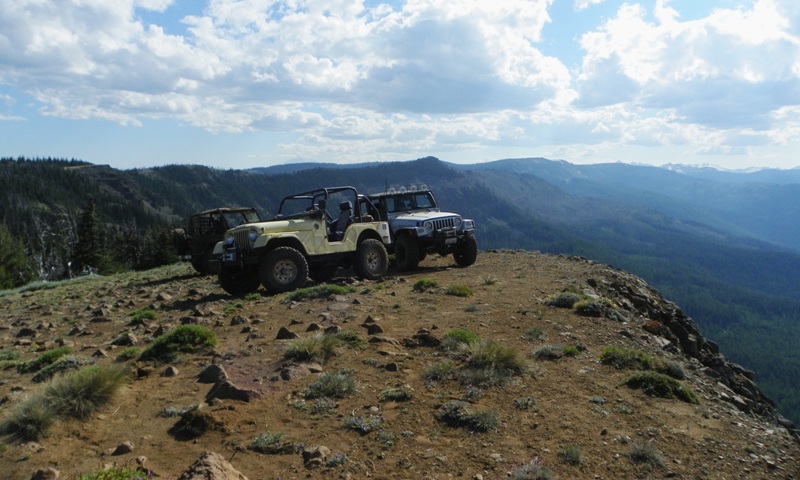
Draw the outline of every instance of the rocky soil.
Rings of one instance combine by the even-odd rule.
[[[334,281],[352,288],[350,293],[292,302],[285,295],[232,297],[220,290],[214,277],[196,276],[186,264],[147,272],[89,279],[0,297],[0,352],[17,351],[25,362],[54,347],[69,346],[77,356],[100,365],[124,365],[131,378],[102,410],[84,421],[60,420],[38,442],[21,442],[6,437],[0,451],[0,478],[30,480],[36,470],[58,471],[63,480],[113,464],[145,467],[161,479],[177,479],[207,451],[250,479],[332,478],[421,479],[490,479],[521,478],[524,466],[546,467],[552,478],[625,479],[656,478],[705,479],[787,479],[800,477],[800,443],[791,427],[759,392],[750,372],[729,363],[679,310],[636,277],[588,260],[523,252],[482,252],[472,268],[455,268],[451,258],[427,258],[413,274],[394,272],[381,282],[359,282],[344,275]],[[456,366],[467,357],[448,355],[438,343],[454,329],[465,329],[521,354],[528,368],[502,385],[477,388],[452,379],[433,382],[425,378],[431,366],[449,357]],[[699,404],[652,396],[622,384],[631,372],[600,362],[600,353],[608,346],[636,349],[683,368],[686,378],[680,382],[698,395]],[[127,343],[143,348],[155,337],[183,323],[209,327],[219,340],[214,350],[182,355],[174,363],[116,359]],[[337,330],[355,332],[364,342],[360,348],[339,348],[329,360],[308,365],[283,358],[292,337],[307,337]],[[0,370],[0,417],[43,386],[30,374],[11,367]],[[306,388],[324,374],[348,369],[357,381],[356,393],[326,402],[305,397]],[[441,421],[444,404],[465,400],[469,412],[491,412],[500,423],[482,431]],[[545,305],[544,300],[565,290],[580,291],[595,301],[582,311]],[[282,448],[276,453],[260,453],[248,447],[259,434],[276,435]],[[365,433],[353,428],[353,417],[383,420],[378,428]],[[534,355],[545,347],[574,354],[550,359]],[[149,306],[155,318],[132,323],[132,314]],[[421,292],[413,286],[424,278],[438,284]],[[471,288],[473,295],[454,296],[453,286]],[[397,388],[410,394],[410,398],[385,398]],[[634,455],[644,449],[650,457]]]

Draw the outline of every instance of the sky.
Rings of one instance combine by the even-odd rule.
[[[49,157],[75,159],[126,169],[173,164],[196,164],[237,169],[301,162],[353,163],[408,160],[431,155],[453,163],[475,163],[507,158],[542,157],[580,164],[615,162],[657,165],[672,163],[715,166],[727,169],[800,167],[800,3],[795,0],[419,0],[397,1],[367,0],[0,0],[0,157]]]

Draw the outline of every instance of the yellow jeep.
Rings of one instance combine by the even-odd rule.
[[[270,293],[284,292],[302,287],[309,277],[318,282],[331,280],[339,267],[352,268],[359,277],[374,280],[382,278],[388,269],[388,254],[385,246],[391,243],[388,223],[379,217],[378,211],[366,196],[360,195],[353,186],[318,189],[289,196],[281,201],[278,214],[272,220],[244,225],[228,230],[223,240],[215,245],[213,255],[219,266],[219,281],[222,288],[231,295],[240,295],[253,292],[262,284]]]

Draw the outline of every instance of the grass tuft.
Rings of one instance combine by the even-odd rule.
[[[284,434],[278,433],[265,432],[258,435],[253,438],[247,448],[253,451],[264,454],[291,454],[297,452],[298,446],[291,442],[285,440]]]
[[[287,303],[303,301],[318,298],[324,298],[333,295],[343,295],[355,292],[355,288],[333,284],[323,284],[315,286],[296,290],[288,294],[282,302],[283,303]]]
[[[431,289],[437,288],[440,284],[435,280],[430,279],[426,278],[418,280],[413,284],[413,290],[419,292],[424,292]]]
[[[110,466],[98,471],[79,475],[75,480],[142,480],[147,478],[151,478],[152,474],[148,471],[124,466]]]
[[[469,286],[458,284],[448,286],[445,292],[448,295],[460,297],[468,297],[474,295],[474,292]]]
[[[37,440],[45,437],[48,430],[57,419],[66,417],[85,419],[110,400],[113,395],[127,380],[127,374],[119,367],[92,366],[64,375],[48,384],[11,410],[0,423],[0,433],[10,435],[20,440]]]

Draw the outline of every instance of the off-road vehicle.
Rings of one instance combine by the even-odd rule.
[[[354,187],[323,188],[286,197],[282,200],[276,217],[269,221],[240,226],[227,231],[224,239],[215,246],[214,255],[220,263],[219,280],[221,287],[230,294],[239,295],[254,292],[261,284],[272,293],[289,291],[303,286],[309,277],[318,282],[331,280],[339,267],[352,268],[359,277],[374,280],[382,278],[388,269],[388,255],[385,245],[391,244],[388,222],[381,221],[377,210],[366,196],[360,195]]]
[[[474,220],[466,219],[455,213],[441,212],[432,193],[425,185],[389,189],[383,193],[374,194],[369,197],[384,218],[388,219],[393,243],[388,247],[389,253],[394,253],[396,265],[399,270],[413,270],[430,253],[439,253],[442,257],[452,253],[457,264],[461,266],[470,266],[477,260],[477,245],[474,233]]]
[[[178,228],[173,230],[173,239],[177,255],[184,260],[189,260],[196,271],[202,274],[218,274],[219,262],[211,262],[213,249],[217,243],[223,240],[225,232],[232,228],[243,224],[257,222],[261,220],[256,210],[252,208],[234,207],[236,208],[217,208],[196,213],[190,216],[186,228]]]

